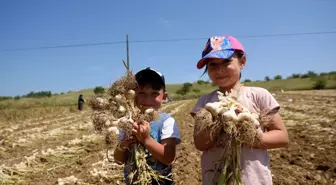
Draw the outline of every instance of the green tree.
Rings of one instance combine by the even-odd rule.
[[[307,74],[303,74],[302,76],[301,74],[301,78],[307,78],[311,77]]]
[[[192,85],[191,83],[184,83],[182,87],[178,90],[176,92],[177,94],[184,95],[188,93],[189,92],[190,92]]]
[[[201,91],[198,89],[193,89],[193,92],[198,93]]]
[[[197,83],[197,84],[201,85],[206,84],[206,82],[202,80],[198,80]]]
[[[320,78],[316,78],[315,81],[313,88],[314,89],[325,89],[326,88],[327,80],[325,78],[321,77]]]
[[[316,73],[312,71],[308,71],[307,74],[310,78],[318,76],[317,73]]]
[[[331,75],[336,75],[336,71],[332,71],[327,74]]]
[[[0,96],[0,101],[12,99],[12,97],[10,96]]]
[[[298,73],[294,73],[288,78],[291,79],[300,78],[301,76],[302,75]]]
[[[104,88],[100,86],[96,86],[94,89],[94,93],[97,95],[104,94],[105,93],[105,89]]]
[[[274,78],[274,80],[281,80],[282,78],[282,76],[280,75],[276,75]]]
[[[322,72],[318,75],[321,76],[327,76],[328,74],[329,73]]]
[[[31,92],[23,96],[23,97],[32,98],[39,98],[46,97],[50,97],[52,96],[52,92],[50,91],[43,91],[37,92],[31,91]]]

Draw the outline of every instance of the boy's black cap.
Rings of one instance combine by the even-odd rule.
[[[163,86],[164,91],[166,88],[165,83],[165,79],[162,73],[159,72],[152,68],[148,67],[146,68],[141,70],[135,74],[136,81],[138,81],[142,78],[150,77],[159,79]]]

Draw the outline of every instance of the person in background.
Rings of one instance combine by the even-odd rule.
[[[78,110],[81,111],[83,110],[84,102],[85,102],[83,98],[83,96],[81,93],[78,98]]]

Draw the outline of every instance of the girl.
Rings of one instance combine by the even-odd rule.
[[[210,37],[202,54],[202,58],[197,65],[198,70],[205,66],[205,73],[207,72],[210,78],[218,87],[218,89],[199,98],[191,113],[193,115],[208,103],[218,101],[217,91],[234,93],[240,103],[252,112],[265,113],[270,120],[268,124],[262,126],[260,130],[261,140],[259,146],[243,146],[242,150],[241,159],[242,180],[244,185],[272,185],[272,179],[270,169],[270,162],[267,150],[286,146],[289,141],[287,131],[282,119],[279,114],[279,105],[272,95],[266,89],[258,87],[247,87],[240,84],[241,70],[246,65],[246,58],[243,45],[237,39],[231,36],[224,36],[220,37]],[[215,139],[211,139],[209,135],[209,130],[205,129],[199,132],[199,125],[196,121],[195,125],[194,140],[195,147],[199,150],[203,152],[201,159],[203,185],[208,185],[213,179],[217,182],[221,172],[221,168],[217,168],[218,161],[221,161],[221,148],[217,143],[223,142],[224,134],[217,130]]]

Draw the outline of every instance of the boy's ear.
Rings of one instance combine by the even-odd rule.
[[[168,93],[167,92],[163,92],[163,100],[167,100],[166,99],[168,95]]]

